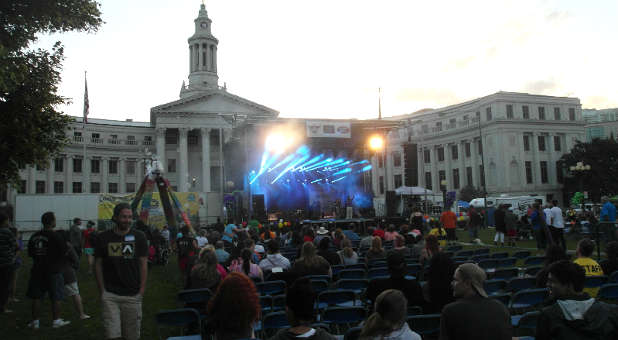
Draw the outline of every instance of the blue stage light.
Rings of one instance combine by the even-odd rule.
[[[342,174],[351,172],[353,170],[350,168],[346,168],[344,169],[343,169],[333,174],[332,176],[334,176]]]
[[[334,183],[339,181],[347,177],[348,176],[345,176],[341,177],[331,181],[330,183]]]
[[[302,157],[287,167],[270,183],[273,184],[286,173],[292,169],[299,164],[303,162],[310,157],[308,156],[304,156]]]

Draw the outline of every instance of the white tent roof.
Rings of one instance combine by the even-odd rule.
[[[396,194],[399,195],[426,195],[424,194],[430,195],[434,193],[430,190],[422,187],[412,187],[402,186],[400,187],[395,189]]]

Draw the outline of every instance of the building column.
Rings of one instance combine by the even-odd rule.
[[[136,161],[136,170],[135,168],[136,174],[136,190],[139,190],[139,188],[143,180],[144,172],[143,174],[144,162],[142,159],[137,158]]]
[[[217,45],[214,45],[213,48],[213,59],[212,72],[217,73]]]
[[[67,163],[66,170],[66,181],[67,185],[72,185],[73,179],[72,180],[73,168],[73,160],[74,156],[70,155],[66,158]],[[82,167],[83,169],[83,165],[82,163]]]
[[[107,193],[108,191],[108,182],[109,162],[108,164],[109,157],[101,157],[101,166],[100,170],[101,175],[100,190],[101,193]]]
[[[430,147],[431,172],[432,174],[432,191],[435,193],[440,191],[440,184],[439,173],[437,163],[438,165],[437,152],[437,147],[438,146],[434,145]]]
[[[459,189],[463,188],[465,185],[466,187],[467,179],[465,161],[465,141],[461,140],[460,140],[458,144],[458,148],[459,168]]]
[[[539,134],[535,132],[532,132],[531,137],[531,141],[530,145],[532,149],[533,156],[532,165],[532,171],[533,183],[532,183],[536,188],[536,185],[540,183],[540,178],[539,174],[540,170],[539,156],[538,143],[538,138]]]
[[[497,152],[497,156],[496,167],[495,166],[496,174],[492,174],[496,177],[495,179],[496,187],[498,191],[504,191],[505,188],[507,192],[510,188],[510,160],[505,156],[507,156],[504,151],[505,149],[505,142],[505,138],[509,138],[507,134],[496,134],[496,142],[497,146],[496,150],[502,150],[499,152]]]
[[[417,158],[417,169],[418,167],[417,175],[418,185],[424,188],[426,188],[427,187],[425,182],[424,155],[424,151],[423,146],[422,146],[418,148],[419,152],[418,151],[419,154]]]
[[[47,194],[54,194],[54,178],[53,174],[54,168],[54,161],[52,158],[49,162],[48,167],[46,170],[47,179],[46,177],[47,185]]]
[[[471,185],[477,189],[481,189],[481,186],[479,170],[479,150],[477,141],[476,137],[471,140],[471,154],[472,162],[471,166],[472,170],[472,181]]]
[[[371,157],[371,165],[372,163],[371,176],[372,190],[374,194],[374,198],[375,197],[379,196],[379,175],[378,173],[379,169],[378,167],[379,163],[378,158],[378,154],[375,151]]]
[[[126,182],[125,175],[125,165],[126,161],[125,158],[119,158],[118,161],[119,182],[118,187],[118,192],[121,193],[125,193],[126,191],[126,187],[125,180]]]
[[[35,194],[36,192],[36,171],[35,166],[30,166],[26,169],[28,169],[27,190],[25,191],[29,194]]]
[[[200,131],[201,135],[202,151],[202,192],[211,192],[211,183],[210,170],[211,166],[210,157],[210,128],[201,128]]]
[[[453,185],[452,166],[452,152],[451,147],[452,149],[452,144],[445,144],[444,150],[445,154],[445,170],[447,185],[447,191],[452,191],[454,187]]]
[[[178,128],[180,137],[179,142],[179,153],[180,157],[178,171],[178,177],[177,181],[178,185],[178,192],[187,192],[188,170],[188,148],[187,137],[189,129],[187,128]]]
[[[556,166],[554,157],[554,153],[556,152],[554,145],[554,139],[553,141],[554,135],[548,134],[546,143],[548,152],[548,161],[547,159],[548,164],[547,168],[548,174],[548,184],[553,185],[557,185],[556,170]]]
[[[164,174],[167,170],[166,166],[166,162],[165,145],[166,145],[165,140],[166,129],[164,128],[157,128],[156,131],[157,136],[156,139],[156,158],[164,172]]]
[[[82,166],[82,193],[86,193],[89,192],[90,184],[91,180],[90,176],[91,170],[91,159],[92,158],[88,157],[83,159]],[[72,192],[72,188],[71,190],[68,192]]]
[[[193,62],[194,57],[193,50],[193,46],[191,45],[189,45],[189,50],[190,59],[189,57],[190,65],[190,72],[193,72],[194,63]]]

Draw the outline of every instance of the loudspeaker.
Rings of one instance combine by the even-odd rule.
[[[262,194],[258,194],[256,195],[252,195],[252,209],[253,213],[252,216],[260,221],[265,221],[266,219],[266,214],[264,200],[264,195]]]
[[[390,191],[386,191],[385,199],[386,209],[386,216],[388,217],[395,216],[396,214],[396,195],[395,191],[388,190]]]
[[[405,185],[408,186],[418,186],[418,151],[417,144],[408,143],[403,145],[404,153],[404,163]]]

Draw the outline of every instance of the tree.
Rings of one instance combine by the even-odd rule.
[[[470,185],[467,185],[461,189],[460,190],[458,199],[464,201],[468,202],[472,200],[473,199],[483,197],[483,191],[474,187]]]
[[[594,139],[591,143],[577,142],[570,153],[563,155],[559,162],[565,175],[563,182],[566,193],[573,193],[579,191],[589,191],[594,200],[599,200],[600,196],[607,195],[612,195],[618,193],[618,183],[616,179],[618,175],[618,143],[613,139]],[[585,165],[590,165],[590,170],[586,171],[571,171],[569,167],[574,166],[580,161]]]
[[[49,166],[49,160],[60,152],[68,142],[65,132],[72,119],[56,109],[58,105],[70,102],[57,94],[63,58],[63,48],[60,42],[56,42],[51,51],[42,49],[32,49],[31,44],[37,40],[37,34],[76,31],[96,32],[102,22],[98,2],[91,0],[61,0],[51,1],[21,0],[0,2],[0,174],[0,185],[12,184],[17,185],[19,181],[19,169],[28,165]]]

